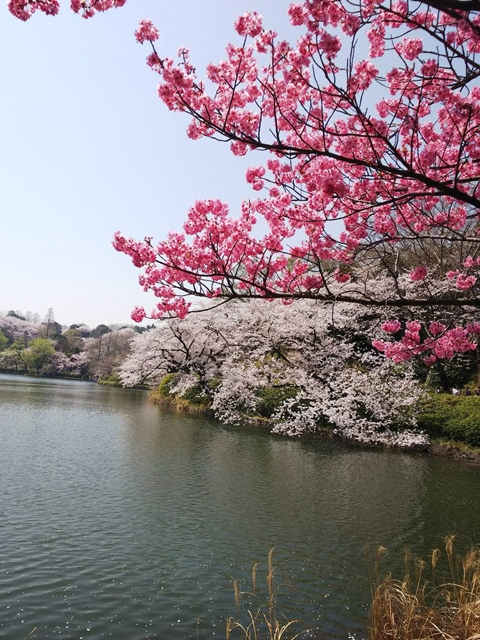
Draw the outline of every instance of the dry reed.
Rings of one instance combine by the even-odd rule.
[[[260,597],[258,593],[257,574],[258,564],[253,564],[252,575],[252,591],[241,593],[240,586],[238,580],[233,580],[234,595],[238,613],[240,615],[240,603],[242,595],[246,595],[254,600],[259,605],[253,610],[247,609],[245,623],[232,617],[227,619],[226,630],[226,640],[232,640],[232,634],[243,640],[296,640],[301,634],[305,634],[310,631],[300,620],[287,620],[279,610],[278,605],[278,598],[279,590],[286,585],[276,585],[274,577],[275,571],[273,560],[273,549],[268,553],[266,582],[267,588],[265,603],[260,603]]]
[[[433,550],[430,559],[429,580],[425,576],[427,563],[418,559],[413,559],[408,552],[405,558],[406,571],[403,580],[398,580],[389,575],[381,581],[379,574],[379,561],[384,549],[380,549],[375,558],[375,578],[369,624],[369,640],[480,640],[480,548],[472,548],[464,557],[455,557],[454,550],[455,536],[448,536],[445,540],[445,555],[448,567],[445,572],[446,578],[437,583],[437,577],[440,572],[437,566],[441,555],[438,549]]]

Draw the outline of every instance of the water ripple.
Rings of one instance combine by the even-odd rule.
[[[252,562],[260,561],[259,581],[264,581],[266,553],[275,546],[279,577],[285,584],[279,603],[283,609],[345,639],[347,631],[363,633],[370,591],[363,545],[385,544],[392,550],[387,562],[395,567],[395,553],[408,544],[419,553],[428,553],[447,532],[460,531],[466,544],[472,542],[480,529],[480,512],[475,501],[480,489],[479,469],[421,456],[365,451],[324,443],[303,443],[246,430],[226,429],[209,420],[166,412],[150,404],[144,392],[105,388],[88,383],[0,376],[0,487],[0,636],[8,640],[23,638],[36,627],[31,640],[99,638],[189,640],[222,637],[225,617],[235,613],[231,578],[240,578],[245,592],[249,590]]]

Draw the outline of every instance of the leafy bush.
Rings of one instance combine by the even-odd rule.
[[[416,377],[423,383],[433,390],[440,388],[449,388],[453,387],[462,388],[470,384],[476,384],[477,376],[477,370],[476,351],[469,354],[457,354],[452,360],[438,362],[436,367],[427,366],[420,360],[414,363]]]
[[[426,432],[430,437],[445,438],[465,443],[471,446],[480,447],[480,397],[472,396],[451,396],[444,394],[439,394],[430,396],[423,406],[418,419],[419,427]]]
[[[158,392],[160,396],[167,397],[173,395],[171,391],[171,387],[175,384],[178,373],[169,373],[164,376],[159,384],[158,388]]]
[[[210,405],[210,399],[209,397],[202,388],[201,385],[198,384],[191,387],[184,392],[181,396],[183,399],[190,403],[198,405]]]
[[[204,390],[200,384],[194,384],[183,390],[178,389],[179,382],[181,384],[182,380],[179,373],[169,373],[164,376],[159,385],[157,391],[161,397],[175,399],[175,401],[180,403],[182,402],[193,405],[210,406],[210,397]]]
[[[289,386],[283,386],[277,387],[264,388],[257,391],[256,395],[258,396],[259,400],[255,413],[260,416],[268,418],[272,416],[277,409],[282,405],[284,401],[297,395],[298,391],[295,387]]]

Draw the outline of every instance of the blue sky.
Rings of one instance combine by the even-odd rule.
[[[42,317],[50,306],[61,324],[84,323],[91,325],[130,322],[130,312],[136,304],[150,309],[154,303],[137,284],[139,272],[126,257],[112,249],[111,240],[115,230],[139,239],[152,234],[157,242],[171,230],[180,230],[188,209],[196,200],[211,197],[226,200],[236,212],[242,199],[255,195],[243,179],[246,167],[261,163],[259,156],[233,157],[227,145],[206,140],[191,142],[185,134],[188,118],[168,111],[156,96],[157,76],[143,63],[149,49],[136,43],[133,33],[140,18],[151,18],[162,33],[157,49],[162,56],[175,56],[179,46],[190,46],[193,63],[200,74],[208,62],[222,60],[226,43],[235,40],[233,20],[245,11],[255,9],[264,16],[265,25],[291,37],[286,11],[290,0],[178,0],[169,3],[158,0],[129,0],[125,7],[85,20],[71,13],[66,2],[59,16],[53,18],[37,14],[27,23],[20,22],[3,9],[0,21],[1,71],[0,100],[1,118],[0,173],[0,311],[16,310],[38,312]]]

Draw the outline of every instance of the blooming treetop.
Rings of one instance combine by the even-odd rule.
[[[193,139],[205,137],[229,142],[233,154],[244,155],[255,149],[268,152],[263,164],[250,167],[245,176],[257,197],[242,203],[238,217],[231,216],[227,204],[214,199],[196,202],[188,213],[183,233],[173,233],[156,245],[150,237],[139,241],[115,234],[114,247],[130,256],[143,272],[139,281],[144,290],[151,290],[159,301],[150,317],[173,313],[183,318],[189,310],[188,296],[223,299],[238,298],[341,300],[365,305],[435,310],[479,307],[480,117],[480,28],[479,3],[468,0],[418,2],[399,0],[383,3],[378,0],[305,0],[289,5],[290,22],[300,31],[297,41],[290,44],[264,25],[261,16],[254,12],[241,16],[235,24],[237,43],[227,45],[225,60],[207,67],[205,80],[198,78],[187,48],[180,49],[177,62],[157,52],[158,29],[148,20],[142,20],[135,34],[138,41],[152,46],[146,62],[160,77],[159,96],[169,109],[191,115],[188,135]],[[403,360],[420,353],[431,361],[476,347],[477,324],[459,327],[453,314],[448,323],[402,325],[394,332],[385,325],[394,341],[377,340],[376,346],[394,359]],[[57,0],[9,1],[10,10],[24,20],[36,9],[56,14]],[[72,8],[86,15],[124,4],[124,0],[72,3]],[[380,273],[389,281],[388,293],[381,293],[372,283]],[[147,313],[138,306],[131,316],[139,322]]]
[[[17,341],[22,342],[26,345],[31,339],[38,337],[39,331],[39,325],[15,316],[0,314],[0,329],[11,342]]]
[[[156,329],[150,330],[135,336],[131,347],[132,353],[121,366],[121,382],[126,386],[134,386],[141,383],[155,386],[167,373],[179,373],[178,383],[183,384],[183,376],[194,383],[206,384],[220,373],[219,363],[223,361],[229,344],[227,337],[228,329],[225,321],[229,318],[224,311],[213,315],[207,311],[200,314],[191,314],[186,322],[174,319]]]

